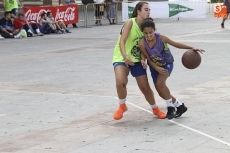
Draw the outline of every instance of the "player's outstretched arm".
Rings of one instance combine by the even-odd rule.
[[[200,49],[190,46],[187,45],[182,43],[176,42],[163,35],[160,36],[163,42],[171,45],[177,48],[182,49],[194,49],[192,50],[197,51],[201,53],[205,52],[204,51],[203,49]]]

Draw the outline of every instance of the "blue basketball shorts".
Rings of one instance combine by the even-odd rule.
[[[146,69],[144,69],[141,63],[142,62],[137,62],[132,66],[130,66],[128,67],[133,77],[139,77],[137,76],[147,75]],[[123,66],[127,67],[125,63],[123,62],[117,62],[113,63],[113,65],[115,70],[115,67],[119,66]]]
[[[18,11],[18,8],[15,8],[11,10],[11,13],[15,15],[15,17]]]
[[[157,71],[149,65],[150,70],[151,74],[154,84],[156,84],[158,76],[159,72],[158,74],[158,71]],[[170,75],[172,71],[174,66],[172,62],[171,64],[167,64],[161,67],[165,69],[169,72]]]

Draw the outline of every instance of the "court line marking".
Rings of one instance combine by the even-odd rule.
[[[168,120],[168,121],[184,128],[199,134],[204,136],[221,143],[226,145],[230,146],[230,143],[224,141],[207,134],[192,128],[187,126],[180,123],[178,123],[172,120]],[[118,99],[117,97],[109,96],[93,95],[89,95],[75,94],[69,93],[71,94],[65,93],[67,94],[63,93],[54,93],[38,92],[29,92],[32,93],[38,93],[49,94],[70,95],[83,96],[94,97],[98,97],[111,98]],[[152,112],[148,110],[137,105],[127,101],[125,102],[128,103],[128,104],[133,106],[139,109],[149,113],[152,114]],[[28,91],[20,91],[4,90],[0,90],[1,91],[17,92],[28,93]]]
[[[197,130],[189,127],[180,123],[178,123],[172,120],[167,120],[170,122],[182,127],[194,132],[202,135],[209,138],[224,144],[230,146],[230,143],[224,141],[219,139],[207,134]],[[151,114],[152,114],[152,112],[146,109],[132,103],[126,101],[126,103],[127,103],[135,107]]]
[[[187,126],[180,123],[178,123],[172,120],[168,120],[168,121],[184,128],[199,134],[209,138],[216,141],[226,145],[230,146],[230,143],[224,141],[219,139],[207,134],[192,128]],[[152,112],[148,110],[137,105],[127,101],[125,102],[128,103],[128,104],[133,106],[139,109],[149,113],[152,114]],[[98,97],[105,97],[119,99],[116,97],[108,96],[96,96]],[[97,95],[83,95],[86,96],[95,96]]]
[[[2,116],[6,116],[6,114],[0,114],[0,118]]]

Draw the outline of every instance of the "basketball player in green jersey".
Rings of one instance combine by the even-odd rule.
[[[114,117],[115,120],[119,120],[123,117],[123,113],[127,110],[126,101],[127,91],[126,86],[128,82],[128,76],[131,71],[132,76],[136,78],[137,83],[142,93],[144,94],[145,98],[150,104],[154,114],[158,116],[158,118],[163,119],[166,117],[166,114],[160,110],[158,106],[156,105],[153,93],[148,82],[146,71],[147,64],[145,62],[145,57],[141,55],[140,50],[138,46],[140,39],[144,36],[140,28],[141,25],[144,20],[149,17],[150,11],[148,3],[144,2],[138,2],[133,12],[132,18],[127,21],[124,25],[122,29],[116,45],[114,50],[113,59],[113,63],[116,81],[116,85],[119,102],[119,109],[115,112]]]
[[[12,13],[12,17],[15,18],[16,18],[16,14],[18,11],[18,4],[17,0],[3,0],[3,5],[5,9],[7,12],[11,12]]]

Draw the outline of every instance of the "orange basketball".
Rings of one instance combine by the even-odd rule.
[[[201,58],[200,54],[196,51],[194,51],[191,49],[187,51],[183,54],[182,59],[182,63],[184,66],[185,67],[189,69],[193,69],[197,68],[200,64],[201,62]]]

